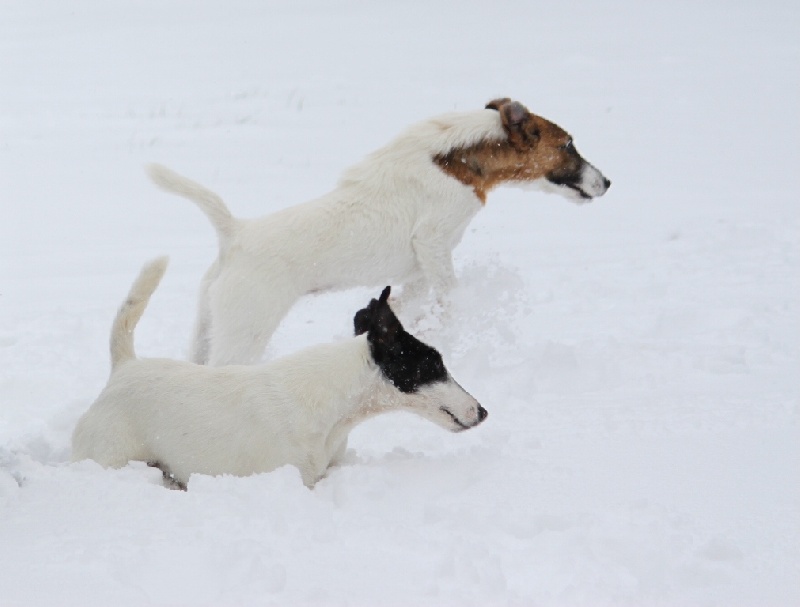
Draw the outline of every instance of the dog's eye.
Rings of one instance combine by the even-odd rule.
[[[561,146],[561,148],[570,151],[574,149],[573,143],[573,139],[569,139],[568,141]]]

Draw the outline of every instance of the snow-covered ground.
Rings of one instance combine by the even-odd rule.
[[[0,453],[0,605],[580,605],[771,606],[800,604],[800,215],[796,190],[800,142],[800,3],[784,1],[643,3],[629,0],[589,3],[322,0],[132,1],[6,2],[0,10]],[[157,191],[143,175],[142,164],[158,160],[216,189],[240,216],[260,215],[326,192],[344,169],[415,121],[450,110],[478,108],[495,96],[511,96],[571,131],[581,152],[614,182],[607,196],[583,207],[543,194],[498,189],[455,250],[459,279],[447,325],[427,324],[421,336],[441,349],[453,375],[490,410],[485,425],[456,436],[406,414],[373,419],[353,432],[347,461],[309,492],[291,467],[252,478],[192,478],[188,492],[166,491],[155,471],[140,464],[109,472],[90,462],[68,464],[73,424],[105,384],[109,322],[144,260],[169,253],[171,265],[142,322],[136,340],[141,355],[185,357],[194,311],[194,290],[215,253],[215,233],[193,205]],[[302,300],[283,324],[266,353],[270,357],[349,334],[353,312],[379,291],[363,289]]]

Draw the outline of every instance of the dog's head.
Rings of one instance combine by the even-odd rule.
[[[612,183],[598,170],[581,156],[575,147],[571,136],[559,126],[530,112],[522,103],[506,98],[492,101],[486,105],[486,109],[498,112],[506,138],[502,140],[488,140],[468,147],[455,149],[434,158],[438,165],[447,173],[473,188],[480,199],[485,202],[486,193],[492,188],[502,184],[544,186],[545,190],[556,191],[579,202],[584,202],[603,195]]]
[[[418,340],[404,329],[388,303],[390,287],[386,286],[378,300],[372,299],[366,307],[358,311],[354,318],[355,335],[366,334],[372,358],[386,381],[396,388],[398,394],[393,400],[396,407],[412,411],[451,431],[462,431],[478,425],[487,417],[487,411],[450,376],[443,362],[441,354],[434,348]]]

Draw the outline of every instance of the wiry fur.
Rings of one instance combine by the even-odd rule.
[[[297,466],[306,485],[312,486],[345,452],[348,433],[354,426],[372,416],[388,410],[409,410],[455,433],[477,425],[487,416],[484,408],[451,378],[444,367],[439,353],[406,333],[388,305],[389,288],[355,316],[356,337],[339,343],[316,346],[262,366],[211,367],[167,359],[137,359],[133,347],[133,331],[167,264],[163,257],[145,266],[113,323],[111,339],[112,372],[105,388],[78,422],[73,434],[73,460],[92,459],[107,467],[120,467],[131,461],[144,461],[163,470],[165,477],[184,489],[192,473],[246,475],[269,471],[286,464]]]
[[[409,293],[424,293],[430,288],[441,299],[455,282],[452,253],[473,216],[480,210],[490,189],[504,183],[556,183],[560,191],[586,199],[603,194],[611,183],[567,145],[570,136],[556,125],[530,113],[520,104],[503,98],[478,111],[448,114],[417,124],[346,172],[334,191],[314,200],[257,219],[234,219],[217,194],[159,165],[149,166],[150,176],[159,187],[192,200],[208,215],[219,236],[219,256],[202,280],[191,358],[194,362],[215,365],[253,362],[259,358],[278,324],[298,298],[311,292],[401,282]]]

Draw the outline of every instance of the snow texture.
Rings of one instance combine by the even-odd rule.
[[[582,3],[322,0],[119,2],[5,2],[0,21],[0,543],[0,606],[281,605],[574,605],[787,606],[800,604],[800,218],[795,185],[800,145],[800,3],[786,1],[645,3],[628,0]],[[352,434],[346,462],[309,491],[292,467],[249,478],[193,476],[187,493],[162,488],[158,471],[139,465],[108,471],[91,462],[68,463],[71,428],[105,383],[109,367],[107,341],[111,319],[143,262],[165,253],[171,265],[136,334],[140,355],[186,357],[197,286],[216,249],[214,230],[192,204],[157,191],[142,172],[145,162],[162,162],[220,192],[237,215],[254,217],[328,192],[343,170],[414,122],[440,113],[477,108],[497,96],[511,96],[572,132],[580,152],[614,181],[608,195],[585,206],[540,193],[503,189],[493,193],[454,254],[459,282],[443,320],[426,315],[409,327],[441,350],[454,377],[490,411],[485,425],[455,436],[410,415],[390,415],[367,422]],[[284,321],[268,349],[267,358],[349,335],[353,313],[381,290],[359,289],[303,299]]]

